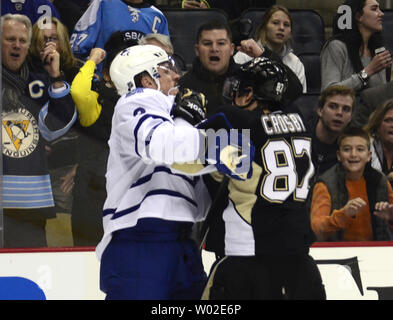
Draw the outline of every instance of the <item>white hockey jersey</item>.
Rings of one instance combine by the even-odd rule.
[[[190,176],[178,173],[170,168],[170,164],[194,161],[198,157],[200,139],[198,130],[188,125],[176,125],[170,115],[174,100],[174,96],[167,96],[155,89],[138,89],[120,98],[115,108],[112,123],[112,129],[109,141],[110,151],[106,176],[107,182],[107,197],[104,207],[103,218],[104,234],[103,238],[96,248],[97,257],[100,258],[114,231],[135,226],[140,218],[156,218],[174,221],[195,222],[203,220],[211,201],[202,179],[198,176]]]

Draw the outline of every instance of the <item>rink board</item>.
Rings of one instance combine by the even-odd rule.
[[[7,280],[8,285],[16,279],[21,283],[23,288],[23,280],[37,285],[43,292],[46,300],[99,300],[104,299],[104,295],[99,289],[99,263],[96,258],[93,248],[50,248],[40,249],[0,250],[0,286],[3,280]],[[318,263],[326,290],[328,300],[369,300],[386,299],[393,300],[393,242],[362,242],[360,243],[321,243],[311,247],[311,254]],[[214,261],[214,255],[208,252],[203,251],[203,259],[206,272],[209,272],[211,266]],[[7,299],[7,296],[2,296],[0,291],[0,299]]]

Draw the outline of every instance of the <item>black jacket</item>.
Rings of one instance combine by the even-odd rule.
[[[235,63],[231,57],[227,72],[222,75],[217,75],[213,74],[203,67],[198,57],[196,57],[193,62],[192,69],[183,76],[182,77],[179,82],[180,87],[192,89],[192,90],[204,93],[208,101],[207,112],[207,116],[214,114],[219,106],[227,102],[222,95],[223,86],[226,78],[232,75],[232,74],[240,65]],[[262,56],[278,62],[286,69],[288,78],[288,87],[283,96],[283,105],[288,105],[302,95],[303,88],[298,78],[289,67],[283,64],[280,57],[272,51],[266,48]]]

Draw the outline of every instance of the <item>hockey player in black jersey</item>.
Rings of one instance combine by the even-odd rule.
[[[228,203],[222,215],[225,225],[225,255],[213,265],[203,299],[325,299],[325,292],[317,265],[309,254],[309,248],[315,239],[311,229],[305,203],[309,189],[309,182],[314,173],[314,169],[311,159],[311,136],[304,125],[301,115],[292,108],[282,105],[282,98],[288,85],[286,71],[282,65],[266,58],[258,57],[241,66],[235,75],[228,79],[224,87],[224,95],[231,97],[232,105],[221,109],[235,129],[250,128],[250,136],[256,150],[251,178],[245,181],[229,179],[228,186]]]

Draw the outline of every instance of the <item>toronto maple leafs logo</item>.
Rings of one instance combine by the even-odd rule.
[[[132,22],[136,23],[137,21],[138,23],[139,17],[139,12],[141,12],[137,9],[130,6],[128,6],[128,7],[131,17]]]

